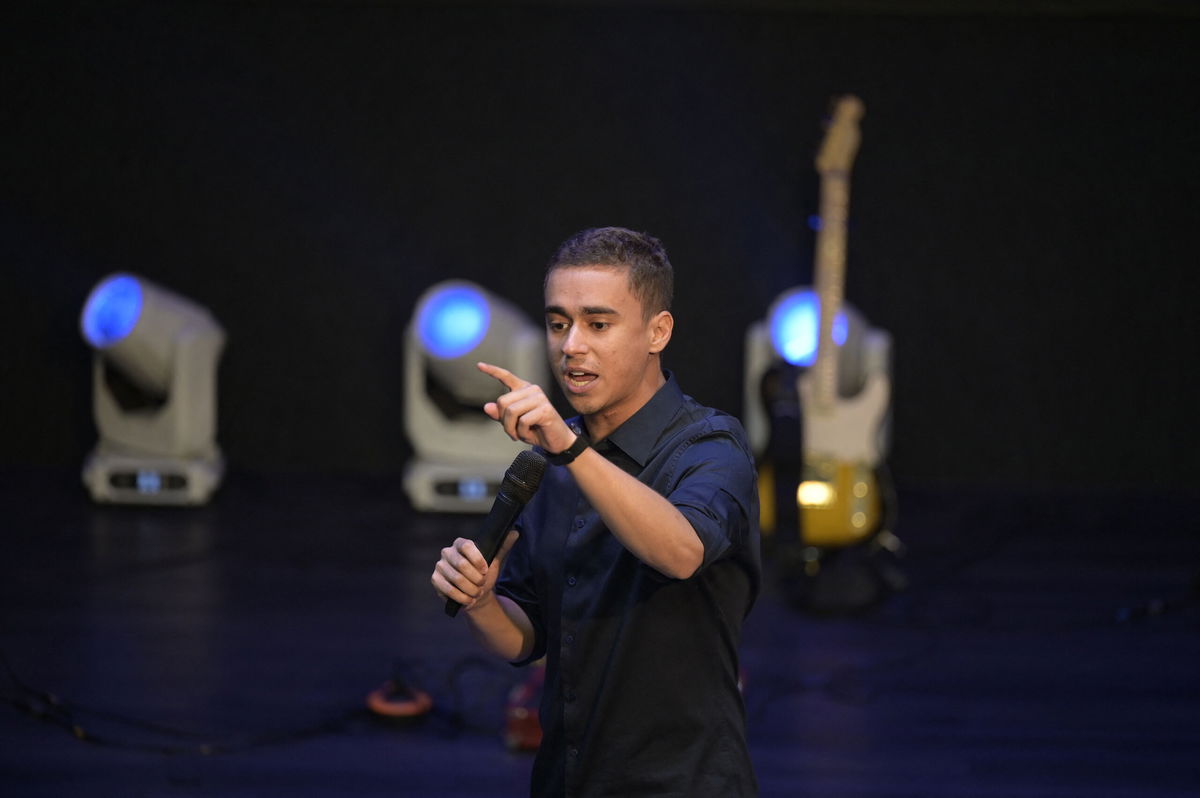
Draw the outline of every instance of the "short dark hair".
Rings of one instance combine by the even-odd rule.
[[[546,281],[554,270],[565,267],[594,265],[628,268],[631,293],[642,303],[644,317],[648,319],[657,312],[670,310],[673,297],[673,269],[663,244],[655,237],[620,227],[603,227],[583,230],[563,242],[549,261],[546,272]]]

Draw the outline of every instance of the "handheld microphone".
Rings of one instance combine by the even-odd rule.
[[[489,565],[498,552],[508,531],[525,505],[534,495],[544,474],[546,462],[542,456],[530,450],[526,450],[519,453],[505,474],[490,512],[484,520],[475,542]],[[462,605],[448,597],[445,607],[446,614],[454,618]]]

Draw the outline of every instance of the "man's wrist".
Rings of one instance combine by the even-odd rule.
[[[568,465],[572,462],[585,450],[590,447],[591,443],[587,436],[580,432],[573,443],[566,449],[556,454],[547,453],[546,459],[551,465],[562,466]]]
[[[496,601],[494,590],[488,590],[483,593],[468,605],[464,607],[464,611],[470,616],[480,609],[485,609],[490,604]]]

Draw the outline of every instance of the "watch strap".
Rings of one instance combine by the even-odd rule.
[[[556,454],[547,454],[546,459],[550,464],[557,466],[566,465],[572,462],[585,450],[591,446],[591,442],[585,434],[579,433],[573,443],[565,450]]]

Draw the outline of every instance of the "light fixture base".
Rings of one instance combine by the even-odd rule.
[[[207,503],[221,482],[224,472],[224,459],[218,450],[208,456],[187,458],[155,456],[113,451],[100,444],[86,459],[82,473],[82,479],[93,500],[100,503],[172,506],[193,506]]]
[[[468,463],[414,459],[407,464],[404,475],[404,485],[414,509],[422,511],[465,513],[487,513],[493,504],[509,461],[477,461]]]

